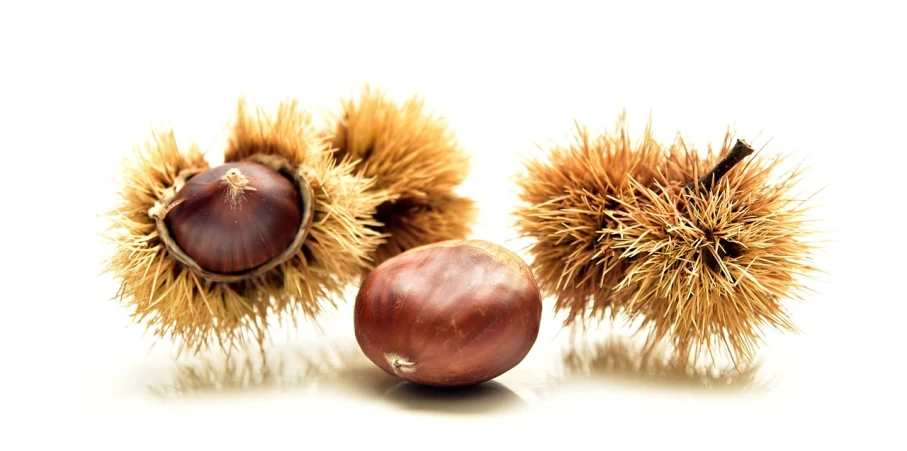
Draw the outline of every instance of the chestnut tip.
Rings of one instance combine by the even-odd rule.
[[[254,155],[241,161],[227,162],[214,168],[186,170],[179,174],[171,187],[149,211],[160,237],[168,251],[175,259],[203,278],[218,282],[236,282],[257,276],[273,269],[299,252],[309,234],[314,214],[314,193],[306,171],[272,155]],[[222,237],[212,247],[210,237],[204,246],[197,241],[217,232],[199,229],[208,226],[206,214],[227,223],[233,234]],[[240,179],[228,180],[230,171],[240,167],[240,173],[247,171],[261,178],[249,177],[252,183],[263,185],[263,190]],[[246,204],[254,211],[237,211],[236,205],[237,199],[254,193],[256,202]],[[263,242],[261,246],[245,246],[235,237],[253,233]],[[247,221],[257,221],[260,226],[263,216],[270,216],[265,219],[266,234],[258,230],[245,230]],[[244,259],[244,265],[223,261],[225,251]],[[187,222],[180,231],[173,228],[174,212],[183,213],[175,220]],[[195,202],[190,213],[179,211],[186,202]],[[291,195],[293,199],[289,205],[281,196]],[[287,230],[288,222],[295,226]],[[223,199],[215,198],[223,192]],[[189,213],[195,218],[185,219]],[[184,243],[177,239],[180,233]],[[224,185],[214,187],[218,181]]]

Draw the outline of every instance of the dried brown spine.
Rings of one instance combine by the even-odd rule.
[[[773,176],[780,159],[770,160],[755,156],[745,164],[738,164],[754,150],[740,139],[732,147],[729,133],[713,170],[700,177],[650,188],[635,182],[642,192],[619,200],[625,208],[613,215],[618,226],[603,230],[615,237],[615,248],[623,251],[622,256],[633,260],[617,290],[632,295],[624,310],[630,319],[642,319],[643,327],[650,330],[650,346],[668,338],[678,358],[697,360],[706,352],[717,362],[721,350],[737,365],[752,360],[761,337],[760,327],[764,325],[790,331],[796,330],[781,302],[784,298],[797,298],[805,288],[803,279],[815,271],[809,256],[814,247],[806,240],[812,231],[803,217],[809,206],[791,196],[802,173],[799,169],[782,175],[775,181]],[[693,158],[676,149],[684,146],[680,141],[669,155],[669,160],[686,167],[686,174],[696,174],[704,162],[716,158],[710,151],[705,159]]]
[[[637,144],[631,141],[626,118],[622,114],[612,132],[594,136],[578,123],[571,143],[543,149],[540,155],[525,162],[523,171],[516,180],[522,205],[516,210],[518,232],[533,241],[527,252],[532,256],[532,267],[545,296],[555,296],[555,312],[566,313],[565,325],[583,325],[586,320],[602,318],[609,313],[615,319],[629,295],[615,290],[630,262],[620,257],[621,251],[613,249],[612,235],[601,232],[613,222],[610,212],[623,206],[612,198],[627,196],[628,191],[639,190],[630,181],[639,180],[646,187],[655,185],[665,178],[657,169],[663,157],[662,149],[652,136],[650,122]]]
[[[314,319],[328,306],[333,306],[348,285],[358,278],[380,240],[380,235],[372,229],[375,209],[385,198],[372,189],[372,180],[355,175],[353,165],[335,162],[324,142],[316,138],[309,116],[293,102],[282,103],[276,115],[268,117],[259,111],[256,117],[248,115],[244,102],[240,102],[236,121],[224,159],[226,163],[252,161],[269,166],[293,179],[305,197],[311,195],[311,201],[302,206],[312,209],[304,222],[307,235],[271,268],[247,274],[234,280],[219,280],[178,258],[159,228],[157,219],[187,179],[210,168],[196,146],[184,151],[178,148],[172,132],[158,133],[124,165],[120,193],[121,205],[108,215],[112,222],[111,238],[117,249],[107,263],[108,270],[121,282],[116,298],[134,309],[134,318],[158,336],[176,339],[191,352],[198,352],[212,345],[228,348],[242,344],[251,335],[261,346],[270,322],[277,320],[295,321],[299,314]]]
[[[478,213],[475,201],[456,192],[466,178],[471,164],[468,154],[457,141],[455,135],[441,118],[426,111],[422,100],[416,96],[399,103],[394,102],[383,92],[366,86],[358,99],[348,99],[343,103],[342,118],[336,121],[331,130],[323,133],[336,151],[334,155],[338,162],[351,162],[362,176],[374,179],[374,190],[387,196],[373,217],[378,224],[375,228],[385,239],[372,255],[373,266],[410,249],[426,244],[455,239],[464,239],[470,232]]]

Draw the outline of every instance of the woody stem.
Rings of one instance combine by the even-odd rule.
[[[697,183],[707,190],[711,190],[715,182],[725,175],[736,165],[746,157],[753,153],[754,149],[748,144],[742,140],[738,139],[729,154],[723,159],[710,171],[703,176],[697,181],[691,182],[684,187],[685,191],[692,191]]]

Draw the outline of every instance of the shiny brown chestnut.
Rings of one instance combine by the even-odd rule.
[[[539,288],[527,264],[516,254],[496,244],[480,240],[451,240],[415,248],[387,260],[373,270],[364,280],[357,295],[354,310],[354,327],[358,344],[369,359],[387,373],[409,382],[433,386],[467,386],[489,381],[512,369],[524,359],[536,341],[541,321],[542,305]]]
[[[308,184],[302,179],[263,162],[241,161],[231,162],[194,174],[183,174],[182,179],[177,181],[175,191],[164,209],[156,215],[159,232],[167,246],[177,259],[208,279],[224,281],[240,280],[272,268],[296,252],[307,234],[311,222],[312,198]]]

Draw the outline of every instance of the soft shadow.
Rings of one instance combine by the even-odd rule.
[[[691,390],[721,392],[764,392],[770,389],[770,382],[759,379],[761,363],[757,362],[747,365],[730,366],[724,367],[713,365],[707,367],[690,365],[689,363],[673,358],[667,345],[662,345],[648,348],[625,337],[617,336],[611,336],[592,344],[573,345],[563,356],[565,379],[587,379],[602,380],[668,390]]]
[[[367,359],[355,344],[312,344],[266,350],[264,354],[257,348],[233,352],[229,355],[202,356],[179,361],[166,378],[148,386],[148,391],[157,398],[163,400],[176,400],[213,395],[224,396],[239,396],[254,393],[331,391],[354,396],[366,401],[386,403],[396,408],[440,413],[469,414],[496,412],[528,405],[522,398],[503,384],[493,381],[471,387],[447,389],[427,387],[405,382],[384,372]]]
[[[408,410],[429,411],[439,413],[464,414],[491,413],[519,409],[529,407],[525,400],[503,384],[495,381],[490,381],[475,386],[452,388],[431,387],[405,382],[399,383],[386,392],[383,399]]]
[[[162,399],[168,399],[215,393],[224,394],[236,394],[257,391],[296,391],[312,389],[321,383],[328,381],[340,374],[343,368],[363,357],[359,349],[352,346],[327,345],[315,347],[290,347],[266,350],[263,354],[258,348],[235,351],[228,355],[202,356],[177,362],[171,376],[163,381],[159,381],[148,386],[148,390],[155,396]]]
[[[473,386],[448,388],[424,386],[403,381],[386,373],[364,357],[339,370],[333,382],[346,392],[408,410],[456,414],[477,414],[502,411],[528,406],[525,400],[515,392],[500,382],[490,381]]]

